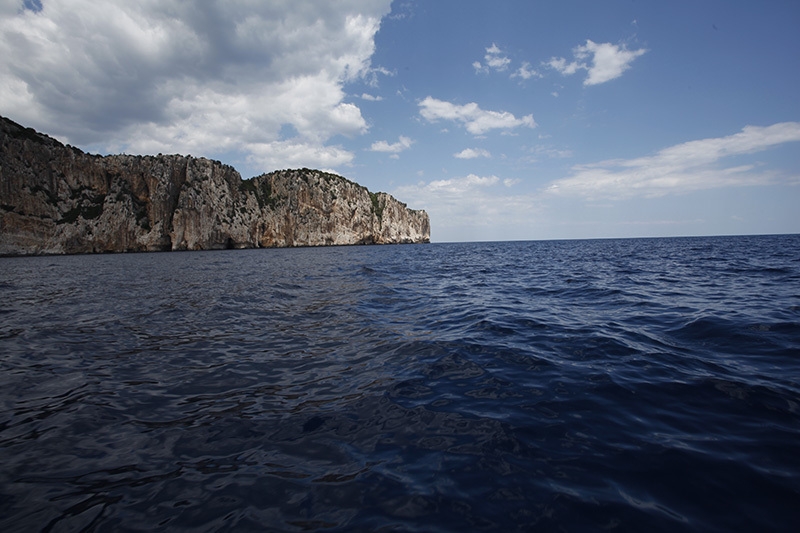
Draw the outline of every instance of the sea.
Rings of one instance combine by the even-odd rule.
[[[0,258],[0,532],[151,531],[417,531],[421,532],[520,531],[798,531],[800,527],[800,235],[431,244]]]

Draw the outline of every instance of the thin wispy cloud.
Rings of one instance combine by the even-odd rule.
[[[381,152],[397,154],[411,147],[414,142],[412,139],[404,136],[400,136],[398,141],[394,143],[390,143],[384,140],[375,142],[371,145],[370,150],[376,152]]]
[[[564,57],[553,57],[544,64],[564,75],[572,75],[581,70],[587,71],[587,76],[582,83],[586,86],[596,85],[610,81],[619,77],[630,68],[633,61],[647,52],[644,48],[636,50],[629,50],[623,45],[616,45],[609,43],[596,43],[588,39],[585,44],[573,48],[574,60],[569,62]]]
[[[383,67],[369,67],[363,75],[363,77],[369,86],[376,89],[379,85],[379,76],[392,77],[396,75],[396,71],[391,71]]]
[[[288,141],[278,141],[267,143],[253,143],[246,146],[248,154],[247,159],[248,163],[256,168],[274,169],[279,168],[298,168],[306,166],[308,161],[315,161],[319,169],[334,169],[343,165],[351,164],[354,154],[340,146],[324,146],[316,143],[299,141],[295,139]],[[144,153],[155,153],[151,150]]]
[[[484,110],[479,107],[477,103],[470,103],[463,105],[459,105],[433,98],[429,96],[419,103],[421,116],[430,122],[435,122],[439,120],[449,120],[462,124],[468,132],[478,136],[494,129],[511,129],[522,126],[534,128],[536,124],[531,114],[518,118],[509,112]]]
[[[800,141],[800,122],[784,122],[765,127],[747,126],[740,132],[729,136],[692,141],[665,148],[654,155],[624,160],[611,160],[573,167],[574,175],[553,182],[546,192],[562,195],[575,195],[593,199],[622,199],[634,197],[656,197],[724,187],[766,185],[782,179],[800,184],[800,176],[783,175],[771,169],[762,167],[757,161],[729,163],[731,158],[760,152],[787,143]]]
[[[473,159],[482,157],[485,158],[490,158],[491,154],[488,150],[482,149],[477,149],[467,148],[455,154],[454,153],[454,157],[460,159]]]
[[[443,180],[436,180],[431,182],[424,186],[424,189],[430,192],[435,193],[463,194],[467,191],[483,187],[491,186],[499,183],[500,179],[496,176],[481,177],[474,174],[470,174],[463,178],[455,178]]]
[[[507,72],[511,66],[512,61],[503,50],[494,43],[486,49],[483,62],[479,61],[475,61],[472,65],[477,74],[487,74],[491,72]],[[541,73],[531,67],[530,62],[524,61],[521,66],[512,71],[510,75],[511,78],[519,78],[523,80],[528,80],[532,78],[539,78],[543,77]]]
[[[551,144],[539,144],[524,150],[531,155],[528,160],[530,162],[535,162],[541,159],[559,159],[571,157],[573,156],[573,151],[566,149],[557,147]]]
[[[520,78],[526,80],[533,78],[541,78],[544,76],[536,70],[531,68],[531,64],[527,62],[523,62],[521,66],[511,74],[511,78]]]
[[[416,184],[403,186],[393,191],[395,195],[413,203],[424,205],[429,214],[438,221],[436,228],[444,234],[466,227],[489,229],[498,226],[511,228],[529,224],[532,217],[541,209],[539,200],[534,195],[515,193],[513,189],[520,181],[512,178],[502,179],[494,175],[484,176],[470,174],[466,176],[426,182],[422,181]]]

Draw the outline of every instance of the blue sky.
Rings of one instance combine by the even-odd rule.
[[[235,166],[246,178],[279,168],[314,167],[337,172],[376,191],[385,191],[431,215],[433,241],[583,238],[800,232],[800,11],[796,1],[549,1],[358,0],[249,2],[245,0],[139,2],[74,0],[0,1],[0,113],[94,153],[180,153],[215,158]]]

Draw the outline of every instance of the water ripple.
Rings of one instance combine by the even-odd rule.
[[[796,236],[502,243],[0,259],[0,351],[0,527],[5,531],[125,530],[282,531],[649,530],[676,531],[781,530],[800,521],[800,460],[794,451],[800,436],[800,321],[800,239]]]

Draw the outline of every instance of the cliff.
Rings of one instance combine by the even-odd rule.
[[[276,171],[244,181],[235,169],[216,161],[179,155],[139,156],[120,155],[102,156],[88,154],[0,116],[0,255],[179,250],[430,242],[429,216],[423,211],[412,210],[386,193],[370,193],[366,188],[337,175],[308,169]]]

